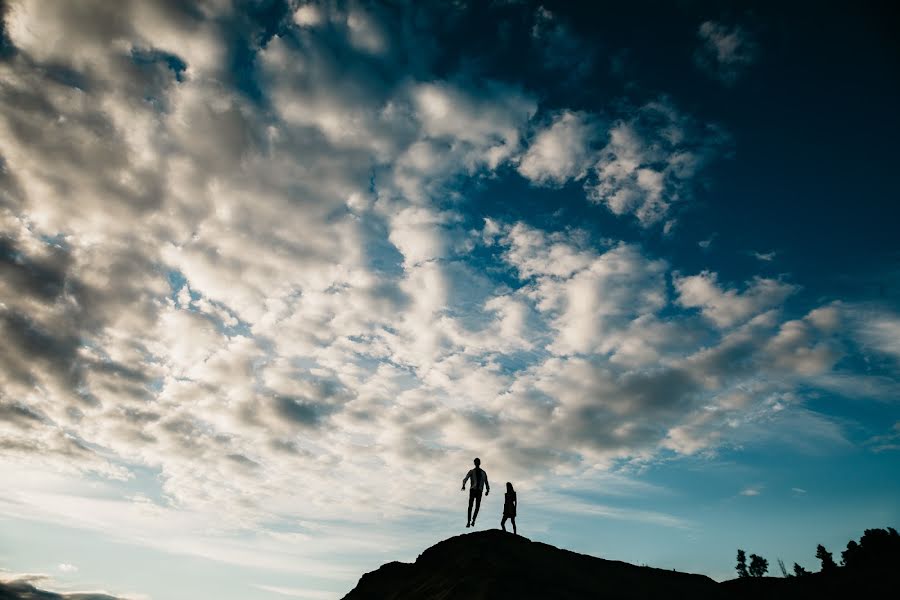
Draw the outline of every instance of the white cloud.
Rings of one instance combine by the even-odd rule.
[[[557,242],[543,238],[541,233],[518,226],[511,230],[505,243],[511,246],[506,258],[525,276],[537,276],[534,284],[527,289],[528,296],[535,301],[537,309],[550,317],[551,325],[558,333],[548,348],[551,352],[562,354],[606,353],[615,350],[620,340],[621,330],[634,320],[654,313],[666,304],[664,278],[665,262],[646,260],[635,247],[622,244],[601,254],[583,250],[561,241]]]
[[[100,1],[91,1],[55,7],[33,0],[19,0],[12,3],[6,18],[6,27],[13,44],[37,60],[69,65],[89,75],[115,75],[116,81],[129,75],[129,62],[122,59],[134,50],[155,49],[183,57],[191,75],[204,76],[220,72],[225,48],[213,18],[225,11],[208,2],[201,18],[187,11],[172,11],[157,3],[128,0],[111,7]]]
[[[428,137],[439,140],[453,140],[453,145],[462,144],[465,151],[463,155],[466,167],[471,170],[481,164],[494,169],[518,150],[524,126],[537,110],[534,100],[517,90],[498,85],[490,85],[478,96],[471,95],[447,83],[436,82],[416,85],[411,92],[415,113]]]
[[[386,50],[387,44],[383,33],[372,15],[357,8],[348,12],[346,19],[346,23],[350,34],[351,43],[359,49],[375,54],[380,54]]]
[[[298,26],[305,27],[313,27],[322,23],[323,17],[321,9],[314,4],[302,4],[293,12],[293,20]]]
[[[449,232],[445,231],[445,225],[451,224],[457,216],[450,213],[437,213],[427,208],[421,207],[408,207],[397,212],[391,219],[391,232],[388,238],[404,256],[404,263],[410,266],[417,265],[427,261],[443,258],[451,251],[451,243],[449,239]]]
[[[78,571],[78,567],[72,564],[68,563],[60,563],[57,567],[60,572],[67,573],[73,573]]]
[[[745,496],[756,496],[760,495],[762,490],[762,486],[753,486],[745,488],[741,490],[740,495]]]
[[[827,341],[822,341],[816,331],[810,326],[806,320],[792,320],[781,324],[777,334],[766,343],[765,350],[772,356],[777,356],[780,367],[792,370],[796,373],[808,376],[824,374],[830,370],[841,356],[841,352],[834,344]]]
[[[776,307],[797,290],[796,286],[772,279],[758,277],[747,284],[744,292],[720,287],[716,273],[705,271],[697,275],[689,276],[675,275],[673,282],[678,293],[678,301],[682,306],[690,308],[700,308],[702,314],[720,327],[729,327],[743,322],[765,310]]]
[[[584,246],[576,236],[566,236],[559,234],[548,234],[541,230],[518,223],[510,227],[502,243],[507,247],[504,258],[514,266],[522,279],[538,276],[550,276],[566,278],[588,266],[594,258],[595,254]]]
[[[868,311],[864,309],[857,312],[859,316],[858,325],[858,334],[861,341],[868,347],[884,355],[890,356],[900,363],[900,316],[885,310],[874,310]]]
[[[596,124],[592,122],[591,117],[582,113],[564,111],[555,117],[550,125],[536,134],[518,165],[518,171],[525,177],[537,184],[561,185],[573,179],[578,180],[585,177],[593,157],[591,145],[598,133]]]
[[[895,385],[889,381],[889,372],[892,365],[900,364],[900,343],[896,342],[900,334],[900,315],[890,307],[880,303],[855,303],[836,301],[813,310],[806,316],[805,321],[820,332],[843,336],[871,360],[887,365],[888,370],[860,377],[847,372],[834,374],[823,378],[823,382],[832,389],[854,396],[870,396],[874,398],[887,398],[895,393]]]
[[[682,115],[666,102],[652,102],[637,110],[632,118],[616,121],[610,129],[608,143],[599,153],[593,176],[585,185],[590,199],[606,206],[616,215],[634,215],[644,227],[652,225],[667,217],[673,205],[690,198],[692,181],[721,148],[725,142],[725,135],[712,125],[699,125]]]
[[[761,261],[770,262],[774,260],[777,254],[775,251],[763,253],[755,251],[751,253],[755,258]]]

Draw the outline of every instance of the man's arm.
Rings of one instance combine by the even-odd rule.
[[[462,481],[462,490],[465,490],[465,487],[466,483],[472,475],[471,469],[467,474]]]
[[[484,482],[486,490],[485,495],[489,495],[490,488],[488,478],[485,470],[484,472],[483,470]]]

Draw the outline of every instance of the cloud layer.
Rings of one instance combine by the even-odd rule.
[[[254,30],[243,59],[235,49],[233,23],[241,19],[228,2],[201,2],[189,10],[168,2],[51,3],[11,1],[3,20],[14,53],[0,62],[0,149],[4,187],[0,207],[0,449],[16,465],[154,488],[128,497],[122,514],[163,515],[178,523],[214,523],[224,531],[267,530],[270,523],[366,522],[446,509],[447,500],[420,490],[438,489],[476,453],[489,458],[492,469],[524,482],[562,472],[577,478],[625,462],[706,453],[768,431],[803,425],[813,442],[844,443],[840,428],[805,406],[800,388],[833,385],[839,359],[861,342],[879,356],[897,357],[895,316],[879,312],[880,326],[858,320],[859,307],[835,304],[789,314],[783,304],[801,287],[787,276],[730,282],[708,270],[687,274],[636,242],[594,239],[583,230],[544,228],[516,220],[471,218],[457,183],[516,176],[552,189],[577,181],[590,201],[650,229],[669,221],[728,137],[661,98],[605,115],[541,105],[534,93],[505,81],[467,79],[400,63],[413,41],[399,19],[355,5],[295,5],[275,33]],[[720,63],[743,64],[735,50],[717,55]],[[48,516],[65,505],[43,496]],[[244,60],[245,81],[228,67]]]

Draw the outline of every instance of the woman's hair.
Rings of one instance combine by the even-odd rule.
[[[507,492],[515,493],[515,491],[511,482],[507,482],[506,484],[507,488]]]

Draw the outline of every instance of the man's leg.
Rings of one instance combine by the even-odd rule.
[[[472,510],[474,499],[474,493],[470,489],[470,493],[468,503],[467,523],[466,527],[470,527],[472,520]],[[477,511],[476,514],[477,516]]]
[[[475,508],[474,513],[472,519],[472,523],[474,526],[474,523],[477,518],[480,507],[481,498],[482,496],[480,492],[475,494]]]

